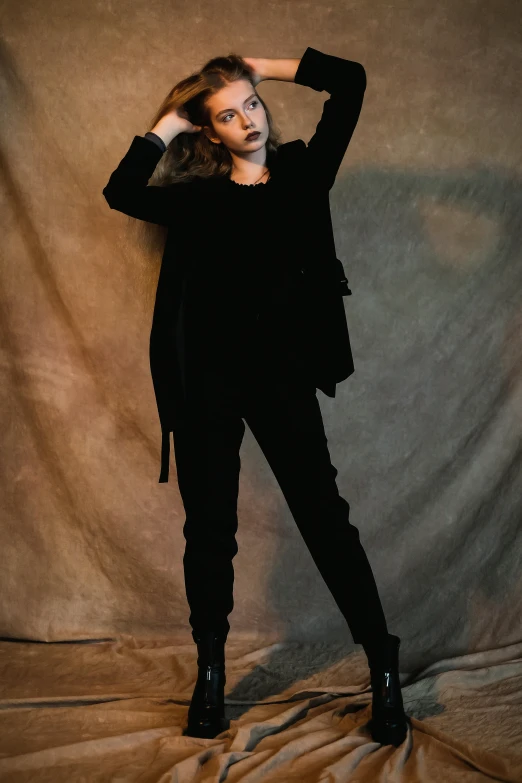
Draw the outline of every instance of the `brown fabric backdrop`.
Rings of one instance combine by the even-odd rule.
[[[227,780],[394,780],[522,781],[520,682],[522,677],[520,500],[522,407],[520,60],[520,6],[517,2],[372,4],[267,5],[148,2],[4,2],[2,10],[1,60],[2,248],[0,322],[2,349],[2,508],[0,589],[1,781],[191,781],[216,779],[227,770]],[[356,371],[332,400],[319,393],[333,462],[377,579],[390,630],[400,636],[405,706],[415,723],[400,749],[372,744],[366,726],[371,698],[367,665],[300,537],[276,482],[248,428],[243,443],[234,611],[230,618],[226,693],[231,729],[215,741],[193,740],[180,736],[196,674],[182,570],[184,511],[175,479],[158,486],[160,433],[148,363],[148,342],[158,258],[144,252],[124,216],[109,210],[101,191],[135,134],[143,135],[157,106],[174,83],[220,52],[255,57],[298,57],[308,45],[364,63],[369,81],[361,117],[330,198],[337,246],[354,294],[345,300]],[[265,82],[259,87],[286,139],[311,137],[327,96],[290,83]]]

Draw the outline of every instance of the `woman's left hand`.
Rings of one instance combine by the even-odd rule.
[[[263,60],[260,58],[250,58],[242,57],[243,61],[248,65],[252,72],[252,83],[255,88],[259,82],[263,80],[262,70],[262,66]]]

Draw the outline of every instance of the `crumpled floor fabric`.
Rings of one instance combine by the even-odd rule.
[[[248,783],[298,780],[302,783],[413,781],[417,783],[476,783],[490,780],[520,783],[522,776],[522,644],[439,661],[419,672],[401,672],[404,706],[413,723],[406,740],[398,749],[373,742],[366,726],[371,715],[369,672],[363,650],[342,655],[329,644],[284,643],[231,632],[226,648],[226,714],[231,720],[230,729],[211,740],[182,736],[197,671],[196,648],[189,634],[184,637],[145,639],[124,635],[115,639],[51,643],[0,641],[1,698],[0,725],[0,781],[12,783],[107,783],[111,781],[149,783],[219,781]]]

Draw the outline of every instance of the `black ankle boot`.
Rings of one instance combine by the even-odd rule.
[[[222,634],[209,630],[201,633],[193,633],[193,637],[196,642],[198,650],[198,676],[188,713],[188,724],[183,735],[204,738],[213,738],[223,731],[229,728],[230,722],[225,719],[224,708],[224,687],[226,682],[224,649],[226,641]]]
[[[372,717],[369,723],[370,732],[373,740],[384,745],[390,744],[397,747],[403,742],[407,735],[407,726],[412,724],[409,718],[404,712],[400,682],[398,654],[400,645],[400,637],[389,633],[381,643],[376,643],[369,646],[363,644],[368,660],[371,678],[372,696]]]

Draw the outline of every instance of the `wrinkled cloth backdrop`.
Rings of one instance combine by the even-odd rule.
[[[517,781],[522,780],[521,713],[522,654],[520,557],[522,392],[520,79],[522,74],[520,8],[516,2],[372,4],[198,4],[158,2],[21,4],[6,0],[2,15],[2,275],[1,279],[2,393],[1,659],[0,772],[1,781],[201,781],[306,780]],[[298,57],[308,46],[362,62],[369,78],[362,113],[330,198],[337,250],[354,292],[345,301],[356,370],[331,399],[318,392],[340,493],[347,499],[377,579],[390,631],[400,636],[404,702],[414,726],[400,749],[373,744],[366,728],[371,700],[367,663],[305,548],[273,475],[248,428],[243,441],[234,609],[227,653],[227,711],[232,727],[215,741],[181,737],[196,674],[196,650],[190,634],[182,568],[184,512],[176,481],[158,486],[159,427],[148,363],[148,343],[158,259],[144,253],[126,218],[108,208],[101,190],[135,134],[141,134],[170,87],[215,55],[235,51],[247,57]],[[263,81],[259,87],[285,140],[311,137],[327,96],[294,84]]]

